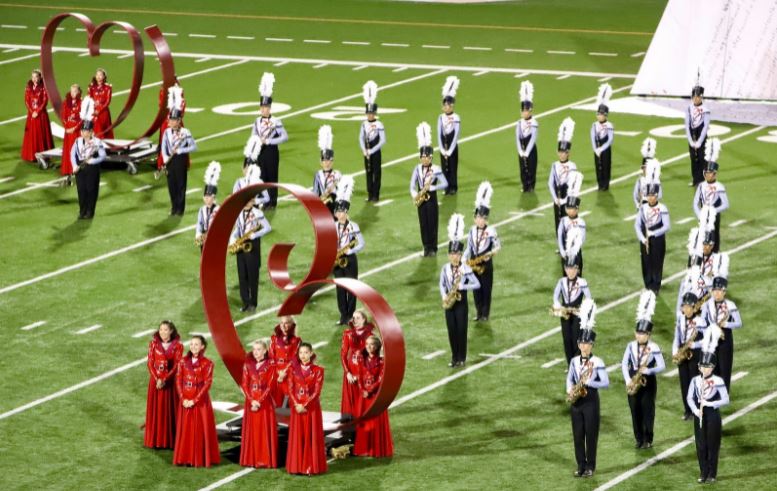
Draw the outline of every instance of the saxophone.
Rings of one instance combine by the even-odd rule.
[[[686,340],[678,350],[677,353],[673,355],[672,360],[674,364],[678,365],[692,358],[692,346],[695,340],[697,334],[697,330],[694,326],[688,335],[687,333]]]
[[[84,145],[78,153],[78,159],[79,161],[77,166],[74,170],[74,173],[77,172],[87,165],[88,165],[88,160],[95,157],[97,153],[96,146],[93,139],[90,139],[88,142],[84,139]]]
[[[346,254],[346,250],[351,249],[358,243],[356,239],[351,240],[346,246],[337,250],[336,260],[335,260],[337,267],[344,268],[348,266],[349,262],[348,258]]]
[[[493,257],[495,253],[493,250],[489,252],[481,255],[471,259],[467,259],[467,265],[470,266],[474,273],[478,275],[482,275],[485,269],[485,263]]]
[[[204,243],[206,239],[207,235],[207,232],[205,232],[199,237],[195,237],[194,244],[195,242],[195,246],[197,246],[201,247]]]
[[[646,345],[645,349],[648,353],[645,353],[644,361],[639,365],[635,374],[627,385],[627,394],[631,396],[635,395],[640,389],[646,385],[647,381],[644,375],[639,371],[644,367],[646,367],[649,359],[649,349]]]
[[[562,307],[551,307],[549,311],[550,315],[563,318],[564,320],[568,320],[572,315],[579,315],[579,308],[573,307],[566,307],[560,306]]]
[[[717,316],[716,321],[721,330],[720,340],[725,340],[725,332],[724,330],[727,319],[728,321],[729,313],[728,305],[725,300],[717,306]]]
[[[587,389],[586,384],[591,375],[591,369],[592,363],[588,362],[585,366],[584,369],[580,375],[580,379],[572,388],[566,399],[568,403],[573,404],[578,400],[587,396]]]
[[[429,193],[431,186],[432,178],[427,179],[424,185],[416,196],[414,200],[416,207],[420,207],[424,203],[430,199],[430,195]]]
[[[328,185],[321,195],[321,199],[322,203],[327,204],[331,203],[334,199],[334,193],[336,184],[333,180],[332,184]]]
[[[162,173],[166,176],[168,175],[167,165],[172,158],[177,152],[184,139],[179,129],[178,131],[174,131],[175,142],[171,151],[170,155],[167,159],[163,159],[162,167],[154,172],[154,176],[155,180],[159,179]]]
[[[462,277],[461,273],[458,273],[454,278],[451,288],[448,292],[445,297],[442,301],[442,305],[445,310],[451,309],[461,298],[461,293],[459,289]]]
[[[710,293],[708,291],[704,296],[695,303],[693,307],[694,311],[694,314],[698,314],[701,311],[702,307],[707,301],[710,297]]]
[[[251,239],[252,234],[259,231],[262,227],[261,223],[253,228],[249,230],[243,235],[237,239],[234,243],[228,246],[228,250],[229,254],[235,255],[239,252],[247,253],[251,251],[253,246]]]

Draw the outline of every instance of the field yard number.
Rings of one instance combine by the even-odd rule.
[[[767,136],[762,136],[757,138],[758,141],[760,141],[768,143],[777,143],[777,130],[774,130],[769,132]]]

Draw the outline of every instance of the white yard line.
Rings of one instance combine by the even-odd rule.
[[[370,67],[368,66],[370,65],[361,65],[353,68],[352,71],[359,71],[363,70]]]
[[[274,64],[275,67],[280,67],[290,63],[290,61],[286,60],[282,61],[281,61]]]
[[[482,70],[484,71],[480,71],[473,74],[473,76],[478,77],[488,73],[490,72],[487,70]]]
[[[684,224],[692,221],[696,219],[696,217],[694,216],[690,216],[677,221],[676,223],[679,224]]]
[[[374,204],[376,205],[373,206],[380,207],[385,206],[393,202],[395,200],[391,199],[385,199],[387,200],[382,200]]]
[[[184,193],[187,195],[195,193],[202,191],[202,188],[193,188],[188,190]]]
[[[17,25],[7,24],[3,24],[1,25],[0,26],[1,28],[12,29],[26,29],[29,27],[25,25]]]
[[[163,35],[167,37],[177,37],[178,35],[178,33],[170,32],[163,32]]]
[[[388,47],[401,47],[405,48],[409,47],[409,44],[401,43],[381,43],[381,46]]]
[[[20,328],[21,330],[26,331],[31,330],[46,324],[46,321],[38,321],[31,324],[29,324]]]
[[[292,42],[293,40],[294,39],[288,38],[278,38],[268,37],[264,40],[271,42]]]
[[[153,186],[149,184],[147,185],[141,186],[132,190],[134,192],[140,192],[153,188]]]
[[[328,344],[328,341],[319,341],[321,342],[314,343],[312,346],[314,350],[322,347]]]
[[[328,40],[308,39],[304,39],[302,43],[317,44],[330,44],[331,42],[332,41]]]
[[[617,53],[601,52],[588,52],[589,56],[606,57],[617,57],[618,55]]]
[[[392,70],[392,72],[397,73],[397,72],[401,72],[406,70],[409,68],[406,66],[402,66]]]
[[[33,54],[27,55],[19,57],[6,60],[0,61],[0,65],[2,65],[24,60],[37,57],[41,57],[39,53],[35,53]]]
[[[741,371],[732,375],[731,380],[732,382],[737,381],[743,378],[749,374],[749,372],[745,371]]]
[[[481,357],[489,358],[510,359],[520,359],[523,357],[520,355],[503,355],[495,354],[483,353],[479,353],[480,358]]]
[[[341,44],[345,45],[364,46],[368,46],[372,43],[368,42],[362,41],[342,41]]]
[[[201,34],[192,33],[188,34],[188,37],[193,38],[197,38],[214,39],[218,36],[214,35],[208,34]]]
[[[632,137],[638,136],[643,132],[639,131],[631,131],[617,130],[613,132],[617,135]]]
[[[201,63],[206,62],[211,60],[211,58],[209,57],[204,57],[199,59],[198,59],[193,62],[197,63]]]
[[[565,358],[557,358],[553,360],[552,360],[541,365],[541,368],[546,368],[544,369],[550,368],[560,363],[561,363],[565,362]]]
[[[0,199],[4,199],[13,196],[33,190],[42,188],[49,187],[66,179],[65,177],[61,177],[50,181],[40,183],[36,183],[20,189],[6,193],[0,195]]]
[[[563,75],[558,75],[560,76],[556,77],[556,80],[564,80],[571,77],[573,75],[569,74],[565,74]]]
[[[645,52],[638,52],[630,55],[630,57],[634,58],[643,56],[644,54],[645,56]]]
[[[138,338],[145,337],[154,333],[158,330],[155,329],[149,329],[133,334],[132,337],[134,338]]]
[[[227,39],[238,40],[253,40],[256,38],[252,36],[239,36],[229,35],[228,34]]]
[[[80,330],[75,332],[75,334],[80,335],[88,333],[94,331],[103,327],[101,324],[96,324],[89,327]]]
[[[134,56],[134,53],[128,53],[126,54],[122,54],[118,56],[117,55],[117,59],[124,59],[129,58]]]
[[[632,222],[636,220],[637,216],[637,214],[634,214],[626,217],[624,217],[623,221],[632,221]]]
[[[521,53],[525,53],[529,54],[534,52],[535,51],[531,49],[511,48],[505,48],[504,51],[507,52]]]
[[[442,355],[446,353],[446,351],[442,350],[438,350],[422,356],[422,359],[426,360],[430,360]]]
[[[450,46],[448,45],[422,45],[422,48],[431,49],[450,49]]]
[[[519,78],[523,78],[529,75],[527,72],[523,72],[515,74],[514,78],[519,79]]]
[[[321,63],[321,64],[313,66],[314,69],[319,69],[324,67],[328,65],[327,63]]]
[[[621,368],[621,363],[618,363],[608,366],[606,369],[607,372],[610,373],[616,370]]]
[[[573,55],[577,53],[574,51],[554,50],[550,50],[546,51],[547,54],[564,55]]]
[[[15,179],[15,176],[5,176],[7,177],[0,178],[0,183],[3,183],[8,182]]]
[[[10,48],[2,51],[2,53],[10,53],[14,52],[19,51],[19,48]]]
[[[596,80],[599,82],[606,82],[612,79],[612,77],[603,77],[599,79]]]
[[[592,211],[591,210],[587,210],[580,213],[579,214],[580,217],[583,217],[588,215],[592,213]]]
[[[635,467],[621,474],[615,478],[596,488],[595,491],[605,491],[623,482],[653,465],[662,461],[686,447],[694,442],[694,436],[685,439],[679,442],[670,448],[647,460]],[[772,392],[723,419],[721,424],[725,425],[747,414],[777,398],[777,391]]]
[[[664,373],[663,374],[664,377],[671,378],[679,375],[679,370],[680,369],[676,368],[675,369],[668,371]]]
[[[491,51],[492,49],[493,48],[487,47],[486,47],[466,46],[465,47],[464,45],[463,50],[480,51]]]
[[[743,219],[730,223],[729,226],[731,228],[735,228],[740,226],[746,223],[748,220]]]

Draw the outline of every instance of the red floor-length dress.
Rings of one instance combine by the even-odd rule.
[[[277,468],[278,438],[275,405],[272,396],[272,390],[275,384],[275,369],[274,362],[267,357],[259,363],[250,352],[244,364],[241,386],[245,397],[241,444],[240,461],[241,466],[268,468]],[[256,411],[252,411],[252,401],[258,401],[261,407]]]
[[[353,455],[375,457],[388,457],[393,455],[393,444],[387,410],[378,416],[358,425],[356,429],[356,436]],[[367,398],[360,398],[359,414],[363,414],[372,403],[376,396],[383,379],[384,359],[378,356],[369,357],[365,352],[359,379],[360,388],[368,394]]]
[[[343,376],[341,406],[341,413],[344,415],[349,414],[355,417],[358,417],[357,408],[358,402],[361,397],[358,382],[353,384],[349,383],[346,375],[350,373],[358,378],[361,366],[359,358],[361,353],[365,348],[367,339],[371,336],[374,328],[373,324],[367,323],[358,330],[354,327],[353,322],[349,322],[350,327],[343,332],[340,356],[343,369]]]
[[[36,161],[35,153],[53,149],[54,145],[50,121],[47,113],[48,95],[42,81],[37,84],[33,84],[32,81],[28,81],[25,92],[25,103],[27,110],[27,116],[24,133],[21,155],[23,160],[32,162]],[[32,116],[37,111],[37,117]]]
[[[279,325],[276,325],[271,340],[269,351],[270,357],[275,362],[276,375],[288,368],[292,360],[296,359],[301,339],[295,335],[296,324],[289,328],[287,336],[284,336]],[[281,407],[283,402],[284,396],[287,395],[287,389],[288,385],[284,378],[284,382],[275,384],[273,391],[273,397],[276,407]]]
[[[307,365],[296,361],[289,367],[288,385],[291,413],[289,427],[288,447],[286,461],[286,469],[288,473],[310,475],[325,473],[327,469],[326,453],[320,397],[324,376],[324,369],[314,364],[312,359]],[[296,403],[305,406],[306,412],[298,413],[295,408]]]
[[[71,161],[71,149],[76,140],[80,135],[81,117],[80,119],[81,97],[74,98],[68,93],[62,107],[62,119],[64,122],[64,127],[65,131],[62,148],[62,155],[60,171],[61,176],[73,174],[73,164]],[[67,132],[72,129],[72,133]]]
[[[178,405],[176,439],[173,461],[174,465],[188,465],[196,467],[209,467],[220,462],[219,448],[215,425],[215,420],[209,392],[213,378],[213,362],[201,355],[196,359],[189,353],[179,362],[176,383],[179,401]],[[194,400],[195,404],[190,409],[182,406],[184,400]]]
[[[177,368],[183,354],[183,346],[177,337],[172,339],[166,349],[159,335],[155,332],[153,340],[149,344],[147,365],[150,376],[147,393],[147,400],[144,442],[144,446],[152,448],[173,449],[175,441],[176,420],[175,415],[178,405],[175,381]],[[164,380],[164,386],[158,390],[156,380]]]
[[[111,84],[105,83],[102,84],[94,83],[89,85],[89,95],[94,101],[94,135],[101,139],[114,139],[114,134],[113,129],[106,131],[112,124],[111,113],[109,108],[112,98],[112,88]]]
[[[160,128],[158,150],[159,148],[159,154],[157,160],[157,165],[158,169],[161,169],[163,165],[163,159],[161,151],[162,139],[165,132],[169,125],[169,107],[168,109],[168,115],[163,120]],[[162,105],[167,106],[168,95],[166,91],[162,88],[159,95],[159,104]],[[180,127],[184,127],[183,116],[184,116],[186,103],[184,97],[182,103]],[[183,97],[183,91],[182,93],[182,99]]]

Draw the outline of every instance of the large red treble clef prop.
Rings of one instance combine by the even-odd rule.
[[[351,425],[377,416],[387,409],[398,393],[404,376],[405,360],[404,338],[399,322],[390,306],[378,292],[361,281],[347,278],[329,278],[337,254],[337,231],[330,212],[317,195],[299,185],[289,184],[264,183],[247,187],[228,197],[217,212],[209,229],[202,255],[200,275],[203,304],[207,321],[217,349],[235,382],[240,385],[245,357],[245,349],[236,331],[228,305],[225,270],[228,241],[234,225],[243,207],[264,189],[277,188],[289,192],[303,205],[311,220],[315,236],[315,252],[311,266],[305,278],[298,285],[292,282],[288,269],[288,257],[295,244],[281,243],[273,245],[268,255],[268,271],[275,286],[290,293],[278,311],[278,316],[300,314],[311,296],[319,289],[331,283],[344,288],[359,298],[373,316],[383,341],[384,355],[384,380],[373,403],[362,416],[342,425]]]

